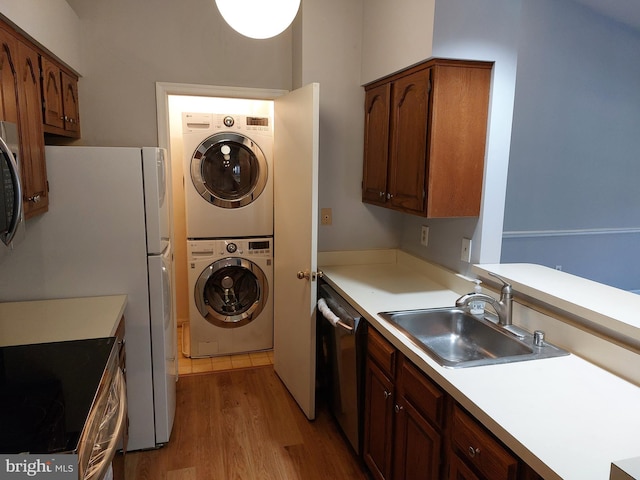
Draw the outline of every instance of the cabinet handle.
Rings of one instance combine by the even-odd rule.
[[[470,457],[473,458],[477,455],[481,454],[480,453],[480,449],[478,448],[474,448],[473,446],[469,446],[468,451]]]
[[[403,410],[403,407],[397,404],[395,406],[395,412],[398,413],[402,410]]]
[[[37,194],[27,198],[29,201],[35,203],[39,203],[41,200],[41,195],[39,194]]]
[[[387,199],[391,199],[393,198],[393,194],[387,193]]]
[[[389,392],[385,390],[384,393],[384,397],[385,399],[389,399],[392,395],[391,392]]]
[[[382,198],[386,197],[385,196],[385,192],[380,191],[379,193],[379,197]]]

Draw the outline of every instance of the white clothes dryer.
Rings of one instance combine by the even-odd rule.
[[[272,158],[273,136],[272,122],[269,117],[185,112],[182,117],[183,124],[184,174],[187,237],[191,239],[230,238],[273,235],[273,169]]]
[[[189,309],[191,357],[206,357],[271,349],[273,345],[273,257],[272,238],[254,238],[246,239],[207,240],[189,241],[187,246],[188,262]]]

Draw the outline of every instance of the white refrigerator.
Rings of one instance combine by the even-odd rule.
[[[45,147],[50,190],[49,212],[26,222],[26,237],[0,264],[0,301],[8,301],[127,294],[127,303],[125,311],[127,384],[129,427],[128,451],[153,448],[169,441],[174,417],[177,373],[176,323],[172,274],[170,162],[164,149],[116,147]]]

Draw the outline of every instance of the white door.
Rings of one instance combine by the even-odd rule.
[[[274,111],[274,284],[274,369],[308,418],[315,419],[315,380],[316,326],[315,322],[317,251],[317,206],[319,115],[319,84],[314,83],[275,99]],[[307,276],[299,279],[298,272]]]

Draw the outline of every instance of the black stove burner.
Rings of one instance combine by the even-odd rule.
[[[0,348],[0,453],[49,453],[72,452],[76,450],[78,441],[93,402],[115,340],[111,338],[96,339],[6,347]]]

